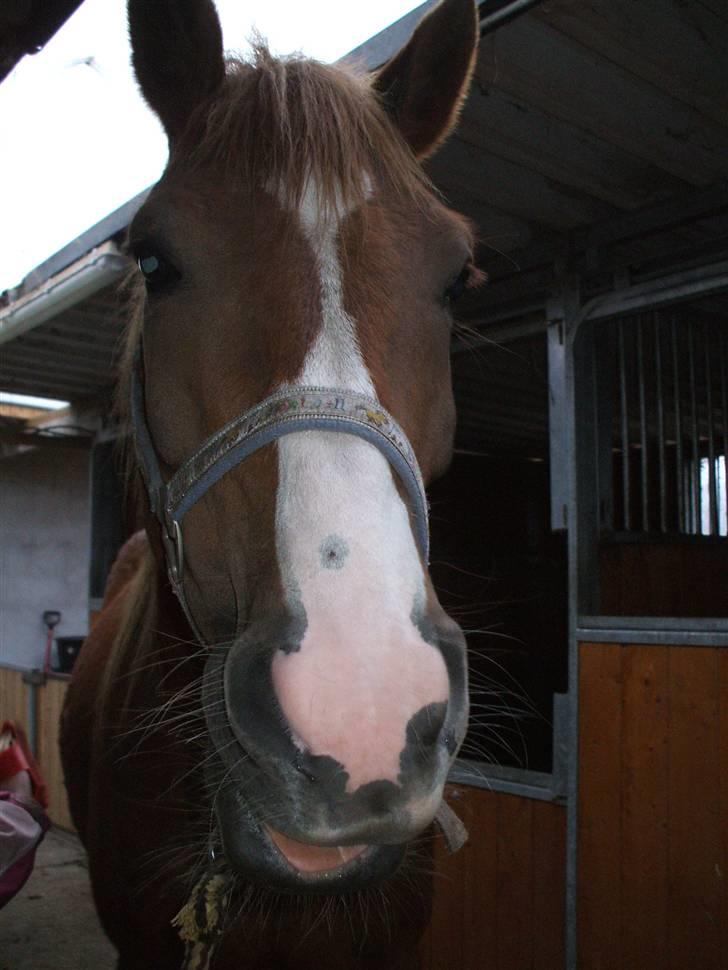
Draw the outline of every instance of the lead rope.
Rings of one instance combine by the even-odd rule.
[[[209,970],[211,961],[222,931],[223,917],[230,891],[232,876],[217,872],[213,874],[208,873],[202,876],[193,889],[188,900],[172,921],[185,947],[185,953],[181,970]]]

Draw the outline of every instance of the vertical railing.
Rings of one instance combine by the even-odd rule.
[[[610,340],[616,349],[611,365],[615,408],[612,427],[613,471],[617,470],[616,462],[621,460],[621,468],[613,483],[621,492],[621,512],[615,521],[615,528],[628,532],[675,532],[716,537],[725,534],[726,504],[725,457],[728,453],[728,395],[727,362],[728,337],[722,332],[720,324],[691,319],[681,312],[655,311],[611,321]],[[609,355],[600,356],[602,366]]]
[[[643,532],[649,532],[650,527],[649,504],[649,466],[647,416],[645,369],[643,341],[643,318],[640,314],[636,323],[637,349],[637,376],[639,399],[640,476],[641,490],[641,526]]]
[[[700,534],[702,514],[700,473],[700,459],[696,378],[694,338],[694,330],[692,326],[687,327],[688,365],[690,412],[690,443],[691,461],[688,475],[690,502],[690,533]]]
[[[686,498],[685,500],[684,480],[683,432],[680,371],[680,363],[677,328],[675,315],[671,314],[670,325],[673,371],[673,394],[674,416],[675,446],[675,479],[677,510],[677,528],[679,532],[687,532]]]
[[[659,315],[656,311],[653,315],[653,324],[655,359],[655,390],[657,414],[658,462],[659,494],[659,528],[662,533],[666,533],[668,528],[667,517],[666,459],[665,452],[665,424],[661,340],[661,328]]]
[[[712,536],[718,535],[718,503],[716,473],[716,457],[714,433],[713,388],[712,390],[711,344],[708,327],[704,326],[701,331],[703,340],[705,376],[705,393],[707,416],[708,459],[708,534]]]
[[[618,335],[618,352],[620,407],[621,448],[623,516],[623,529],[627,532],[631,531],[631,501],[630,478],[630,449],[628,396],[625,345],[625,323],[620,319],[617,323]]]

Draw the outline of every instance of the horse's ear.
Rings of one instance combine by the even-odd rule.
[[[133,64],[136,77],[146,101],[159,117],[170,139],[181,133],[195,107],[213,94],[222,82],[225,72],[221,27],[215,7],[211,0],[128,0],[129,29],[133,54]]]
[[[477,53],[478,21],[475,0],[444,0],[422,20],[407,45],[378,72],[373,85],[381,95],[384,104],[417,157],[422,160],[432,154],[448,136],[456,124],[460,110],[468,91]]]

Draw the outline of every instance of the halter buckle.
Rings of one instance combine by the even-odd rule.
[[[176,519],[171,519],[162,530],[162,540],[167,561],[169,575],[173,585],[178,586],[182,581],[184,566],[184,555],[182,534],[180,524]]]

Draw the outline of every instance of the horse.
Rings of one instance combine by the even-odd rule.
[[[421,167],[451,133],[470,84],[478,36],[475,0],[445,0],[424,18],[405,47],[376,72],[272,55],[258,38],[248,58],[224,58],[219,20],[211,0],[129,0],[129,26],[136,79],[169,138],[169,163],[129,227],[128,248],[135,263],[128,333],[119,371],[119,408],[132,440],[126,475],[141,530],[123,548],[109,578],[103,608],[78,658],[62,716],[62,755],[72,817],[88,853],[90,878],[100,920],[119,953],[119,970],[194,968],[418,967],[417,940],[428,918],[428,834],[442,805],[445,780],[464,737],[468,715],[466,647],[462,630],[441,608],[428,571],[427,485],[448,469],[456,424],[449,359],[454,303],[481,278],[473,258],[474,234],[468,220],[448,209]]]

